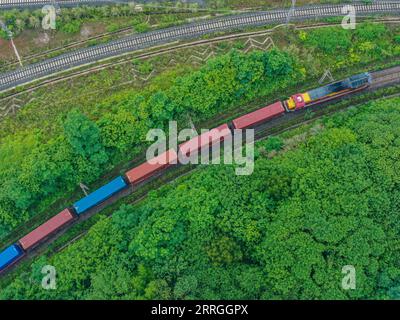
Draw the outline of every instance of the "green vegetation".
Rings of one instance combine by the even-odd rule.
[[[243,7],[243,1],[231,0],[207,0],[204,7],[195,2],[189,3],[182,1],[163,1],[158,4],[156,0],[138,7],[123,4],[105,5],[96,7],[90,6],[82,6],[71,8],[62,8],[58,15],[60,20],[58,30],[67,33],[75,33],[79,31],[79,27],[83,22],[110,19],[117,19],[121,17],[140,17],[141,13],[148,14],[158,14],[167,13],[167,15],[163,15],[160,22],[161,27],[176,23],[179,18],[173,13],[174,11],[194,14],[203,12],[203,15],[207,13],[213,13],[216,11],[221,13],[226,12]],[[41,28],[41,21],[44,15],[40,9],[30,10],[12,10],[6,10],[0,13],[0,18],[16,36],[25,30],[33,30]],[[246,3],[245,7],[249,8],[285,7],[291,6],[291,1],[273,0],[266,1],[256,0],[252,0],[254,3]],[[314,0],[298,0],[296,5],[301,5],[317,2]],[[347,2],[344,0],[320,0],[320,2]],[[114,22],[111,24],[115,27],[119,22]],[[138,18],[134,18],[132,23],[135,24]],[[147,30],[148,26],[142,26],[143,30]],[[0,37],[7,36],[0,32]],[[142,21],[141,24],[146,24]]]
[[[352,31],[334,27],[324,28],[313,30],[309,32],[300,31],[299,38],[307,50],[314,53],[313,55],[318,57],[320,61],[324,61],[326,67],[328,64],[331,71],[336,69],[353,66],[360,63],[367,64],[373,61],[380,60],[400,54],[400,47],[395,39],[396,35],[388,37],[389,32],[388,27],[383,24],[364,23]],[[318,68],[322,66],[317,63],[314,67]]]
[[[357,64],[367,65],[373,61],[380,61],[400,55],[399,34],[400,27],[396,26],[392,26],[368,21],[363,23],[358,24],[356,30],[347,30],[336,26],[313,29],[305,31],[286,30],[277,30],[275,36],[279,42],[283,42],[286,44],[293,55],[299,56],[305,67],[307,76],[321,75],[321,68],[329,67],[331,71],[352,67]],[[242,49],[243,43],[239,42],[235,45],[237,49]],[[341,22],[332,18],[335,23]]]
[[[281,138],[273,136],[273,137],[268,138],[265,144],[265,150],[268,152],[275,150],[277,151],[281,150],[284,144],[284,142]]]
[[[235,176],[234,166],[206,166],[193,174],[151,193],[144,202],[136,206],[122,205],[110,219],[101,219],[84,238],[49,259],[41,257],[32,264],[32,272],[22,273],[0,293],[2,299],[60,298],[71,299],[327,299],[397,298],[400,284],[399,253],[397,249],[399,230],[400,132],[400,99],[396,98],[367,104],[324,119],[311,129],[307,136],[294,145],[290,142],[297,136],[284,135],[285,148],[271,159],[266,149],[270,149],[271,139],[257,143],[255,170],[251,176]],[[46,264],[54,265],[57,270],[57,290],[41,290],[41,267]],[[342,269],[344,265],[354,265],[358,281],[356,290],[341,289]]]
[[[57,29],[65,33],[75,33],[79,31],[81,26],[84,22],[97,21],[106,21],[111,19],[114,26],[118,26],[117,30],[122,27],[120,18],[130,18],[132,25],[139,24],[146,25],[146,14],[150,14],[154,11],[162,15],[163,13],[169,16],[169,23],[173,24],[180,18],[175,15],[169,13],[170,9],[160,8],[156,9],[144,7],[142,11],[132,6],[125,4],[115,4],[103,6],[82,6],[71,8],[62,8],[57,15],[56,25]],[[13,32],[14,36],[18,36],[23,30],[39,30],[41,27],[41,22],[45,14],[41,9],[31,10],[15,10],[6,10],[0,13],[0,20],[6,24],[9,30]],[[188,4],[193,10],[196,6]],[[196,14],[196,10],[192,11]]]
[[[83,21],[87,21],[91,19],[103,19],[113,17],[115,18],[121,16],[137,15],[134,9],[125,5],[119,5],[115,6],[89,7],[63,8],[56,22],[57,28],[63,32],[68,33],[73,33],[78,32]],[[37,29],[41,28],[41,21],[45,15],[40,8],[32,11],[28,10],[6,10],[0,13],[0,20],[6,24],[9,30],[13,32],[14,36],[18,36],[23,31],[27,29]]]
[[[162,91],[158,90],[147,95],[130,92],[112,96],[98,108],[111,111],[102,113],[98,120],[91,120],[77,110],[72,111],[61,121],[65,124],[59,134],[46,141],[39,131],[25,133],[26,140],[17,135],[4,140],[0,147],[0,153],[3,159],[0,165],[0,179],[3,189],[0,198],[0,236],[4,236],[10,230],[59,198],[75,189],[80,182],[93,183],[103,173],[111,169],[119,161],[138,154],[146,144],[146,134],[150,128],[164,128],[169,120],[174,119],[178,120],[190,115],[194,121],[210,118],[237,103],[251,100],[258,95],[264,95],[285,87],[299,78],[295,70],[295,60],[287,53],[277,50],[266,52],[253,52],[249,56],[235,51],[211,61],[197,72],[178,78],[171,87]],[[191,90],[196,86],[196,91]]]
[[[28,282],[29,273],[22,273],[1,297],[44,297],[48,294],[66,298],[110,297],[115,298],[163,298],[218,297],[267,298],[294,297],[365,297],[379,293],[379,297],[394,296],[399,286],[394,261],[395,254],[383,241],[396,248],[388,226],[378,233],[375,212],[350,212],[353,217],[347,226],[340,214],[334,215],[333,223],[327,213],[319,221],[316,215],[307,220],[309,211],[319,209],[318,214],[342,208],[346,214],[356,205],[346,203],[357,196],[345,199],[343,190],[333,189],[342,183],[328,179],[329,160],[317,158],[317,151],[329,158],[329,151],[339,157],[342,151],[331,144],[337,140],[339,146],[355,143],[344,154],[357,164],[355,173],[362,169],[357,161],[368,163],[375,154],[364,154],[362,136],[362,129],[348,118],[339,121],[336,117],[324,139],[312,138],[325,147],[309,151],[308,142],[295,151],[280,156],[270,161],[266,159],[286,148],[281,138],[273,138],[259,145],[257,172],[251,177],[231,178],[233,168],[209,168],[187,180],[182,180],[171,190],[167,188],[152,193],[148,202],[138,207],[123,206],[112,218],[100,221],[83,240],[52,259],[63,279],[57,292],[39,292],[35,282]],[[145,136],[149,128],[164,127],[167,120],[173,119],[184,125],[189,117],[196,124],[261,97],[272,98],[286,93],[306,80],[318,77],[326,66],[342,75],[364,68],[373,63],[399,56],[398,29],[374,24],[377,31],[370,35],[371,24],[365,24],[344,33],[334,28],[284,34],[281,38],[283,46],[290,42],[289,49],[245,54],[234,51],[211,60],[205,66],[182,77],[174,70],[155,79],[148,88],[120,90],[105,99],[100,94],[95,103],[83,105],[75,99],[63,104],[65,109],[50,116],[42,111],[44,98],[32,101],[14,118],[4,120],[0,148],[0,238],[4,238],[12,229],[47,209],[57,200],[70,196],[79,183],[100,184],[99,177],[119,164],[142,154],[146,145]],[[363,269],[361,283],[371,274],[374,279],[364,285],[361,293],[342,292],[340,288],[341,264],[346,258]],[[113,85],[110,73],[104,72],[92,78],[85,89],[100,83],[105,87]],[[142,62],[134,60],[131,64],[144,73],[154,69],[153,59]],[[340,232],[358,235],[348,241],[335,239],[336,231],[329,229],[330,224],[337,226]],[[353,231],[365,225],[372,240],[362,243],[356,242],[361,235]],[[396,121],[387,107],[374,105],[384,120]],[[322,188],[344,198],[318,198],[319,192],[305,192]],[[344,48],[333,49],[329,36],[333,31]],[[379,194],[391,192],[392,185],[385,185],[373,200],[385,204]],[[113,283],[108,275],[116,266],[119,279],[131,279]],[[378,274],[378,270],[389,270],[379,286],[374,281]],[[352,165],[346,160],[334,172],[338,176]],[[194,204],[176,208],[179,197],[185,197]],[[34,264],[36,281],[40,278],[39,268],[44,262],[43,258]],[[56,100],[63,100],[63,91],[75,97],[76,91],[63,88]],[[359,172],[361,179],[373,178],[375,171]],[[217,195],[215,185],[221,183],[228,192]],[[368,245],[358,256],[351,248]],[[328,266],[326,277],[314,270]],[[388,172],[382,179],[396,179],[395,173]],[[304,198],[294,191],[298,188],[309,198]],[[293,218],[293,225],[284,219],[285,214]],[[304,262],[290,266],[286,264],[291,260]],[[326,227],[332,237],[321,235]],[[344,59],[347,53],[352,53],[353,60]],[[361,121],[366,112],[355,117]],[[20,118],[30,125],[20,125]],[[310,168],[315,175],[305,175]],[[145,234],[153,228],[156,234]],[[123,246],[117,242],[125,238]],[[397,136],[387,131],[388,137]],[[363,50],[372,45],[373,50]],[[396,202],[393,197],[386,202]],[[369,262],[375,269],[367,268]],[[373,167],[369,170],[385,170]],[[202,206],[210,201],[210,207]],[[299,268],[306,265],[306,271]]]
[[[287,35],[291,44],[287,52],[276,49],[266,53],[256,52],[246,55],[235,51],[212,60],[198,71],[178,77],[174,74],[166,73],[154,81],[150,87],[143,90],[134,89],[117,92],[95,104],[88,104],[84,111],[78,100],[68,101],[56,116],[49,114],[45,118],[40,114],[44,101],[36,98],[18,114],[35,124],[25,127],[13,117],[3,121],[2,140],[0,146],[2,160],[0,166],[0,179],[3,189],[0,199],[0,238],[4,238],[10,231],[39,213],[53,214],[72,201],[61,203],[48,210],[58,199],[70,197],[80,182],[91,184],[96,182],[101,175],[112,170],[116,164],[125,163],[142,153],[146,145],[145,137],[149,128],[163,127],[169,119],[177,120],[184,126],[189,118],[196,124],[248,102],[255,98],[275,94],[304,81],[305,77],[311,78],[320,75],[322,67],[332,59],[331,55],[324,54],[324,50],[330,50],[329,45],[321,45],[313,40],[318,37],[327,38],[336,28],[319,29]],[[372,40],[381,50],[362,56],[362,60],[378,61],[398,55],[400,46],[393,41],[398,32],[379,24],[375,25],[378,31],[373,33],[375,38],[367,34],[371,24],[364,24],[347,34],[338,32],[344,38],[351,36],[351,47],[346,49],[358,54],[357,48],[363,44],[365,39]],[[77,109],[76,113],[83,118],[99,133],[93,153],[82,154],[73,144],[64,124],[69,115],[67,111]],[[135,59],[132,64],[142,72],[150,72],[154,67],[150,59],[140,63]],[[97,81],[104,87],[108,85],[110,78],[109,73],[102,73]],[[82,135],[82,141],[89,139],[84,128],[79,126],[77,133]],[[61,100],[63,91],[56,91],[57,101]],[[332,71],[339,70],[343,65],[332,65]],[[76,93],[72,89],[71,94],[76,98]],[[304,42],[306,49],[299,47]]]
[[[59,30],[63,32],[68,34],[75,33],[79,32],[81,28],[81,22],[80,22],[76,20],[67,23],[61,24],[58,26]]]
[[[205,0],[207,7],[213,8],[219,10],[228,9],[257,9],[259,10],[271,8],[275,8],[292,7],[292,0],[249,0],[245,1],[241,0]],[[330,4],[347,3],[351,3],[351,0],[296,0],[296,6],[322,4]],[[364,0],[364,2],[370,2],[373,0]]]
[[[120,93],[126,91],[134,92],[163,90],[171,85],[177,77],[183,74],[192,72],[198,69],[198,61],[188,61],[189,57],[199,55],[200,51],[210,50],[205,46],[197,48],[187,49],[143,60],[133,59],[134,68],[139,71],[138,77],[147,77],[149,72],[155,70],[157,77],[148,82],[148,86],[143,89],[139,80],[131,85],[125,84],[134,82],[132,68],[128,65],[128,56],[126,64],[117,64],[112,68],[89,74],[47,87],[38,88],[31,94],[23,94],[19,99],[25,101],[15,117],[11,117],[0,122],[0,138],[23,131],[38,128],[47,134],[54,134],[63,128],[59,120],[59,115],[64,115],[72,108],[77,107],[91,118],[98,118],[100,113],[107,111],[103,107],[100,111],[98,106],[113,93]],[[336,27],[322,28],[321,30],[295,31],[288,29],[278,29],[272,36],[273,40],[277,47],[287,50],[301,62],[298,67],[300,72],[304,73],[307,79],[304,85],[309,86],[318,85],[313,79],[319,79],[328,66],[336,78],[344,77],[360,70],[367,70],[372,69],[368,66],[372,61],[374,68],[382,65],[390,59],[398,57],[400,52],[400,44],[396,41],[400,28],[392,25],[374,24],[370,23],[357,26],[356,32],[352,30],[346,30],[351,36],[351,46],[348,53],[344,52],[340,55],[344,57],[351,52],[358,53],[357,62],[346,61],[336,64],[334,59],[336,54],[327,54],[317,47],[319,42],[314,43],[309,39],[316,39],[320,36],[326,38],[333,32],[342,28]],[[367,30],[372,26],[386,31],[372,40],[373,45],[384,50],[360,53],[358,48],[365,46],[364,41],[358,35],[363,30]],[[231,48],[242,49],[247,49],[242,40],[231,42],[224,42],[218,43],[214,51],[215,55],[222,55],[228,52]],[[178,60],[179,67],[171,65],[171,59]],[[266,37],[259,37],[257,41],[264,41]]]

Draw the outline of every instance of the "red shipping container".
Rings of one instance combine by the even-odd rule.
[[[193,152],[197,152],[203,148],[208,146],[209,147],[218,142],[222,141],[226,138],[232,134],[227,124],[224,124],[220,126],[193,138],[188,141],[183,143],[179,145],[179,150],[181,154],[188,156],[192,154]]]
[[[131,184],[137,183],[143,181],[157,172],[164,169],[172,164],[177,164],[177,154],[175,150],[171,149],[164,153],[136,167],[127,172],[126,171],[126,176]]]
[[[74,219],[74,215],[67,209],[65,209],[59,213],[46,222],[41,225],[25,236],[19,240],[20,245],[26,250],[34,246],[40,242],[48,236],[68,223]]]
[[[244,129],[255,126],[261,123],[283,114],[286,110],[280,101],[275,103],[240,117],[235,119],[232,121],[235,129]]]

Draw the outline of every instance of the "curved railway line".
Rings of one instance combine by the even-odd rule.
[[[155,188],[166,183],[170,183],[183,176],[193,171],[197,166],[181,166],[172,167],[166,171],[162,171],[134,188],[131,186],[115,194],[111,197],[100,204],[87,211],[87,213],[71,223],[68,227],[62,229],[48,238],[38,246],[24,256],[21,260],[25,260],[33,257],[45,251],[47,246],[69,230],[70,226],[88,219],[95,214],[115,203],[121,199],[133,194],[137,192],[137,197],[130,202],[135,204],[147,196],[148,191],[152,189],[154,183]],[[261,140],[272,134],[277,134],[288,130],[330,114],[338,110],[328,110],[324,107],[338,100],[338,99],[332,101],[328,101],[308,108],[301,109],[295,112],[286,113],[283,117],[276,118],[262,124],[256,128],[255,135],[256,141]],[[386,86],[396,85],[400,83],[400,66],[390,68],[371,72],[372,78],[372,85],[366,90],[371,92]],[[87,232],[83,230],[66,244],[54,248],[53,253],[61,251],[71,243],[82,237]],[[312,110],[315,114],[311,119],[305,119],[304,115],[308,110]],[[14,268],[15,264],[2,271],[2,274],[7,273]],[[363,91],[351,94],[346,98],[362,94]],[[165,174],[171,171],[171,175]]]
[[[289,19],[293,21],[300,21],[315,18],[322,18],[343,16],[343,5],[320,5],[316,6],[299,7],[295,10],[284,9],[242,14],[218,18],[211,20],[163,29],[126,37],[103,44],[87,48],[81,49],[11,71],[0,75],[0,91],[7,90],[52,75],[52,74],[114,57],[134,51],[179,40],[192,38],[233,29],[240,29],[271,24],[287,23]],[[353,4],[358,16],[376,14],[389,14],[400,13],[400,2],[379,2],[372,4],[363,4],[357,3]]]
[[[245,38],[252,36],[263,36],[272,33],[278,26],[268,30],[256,31],[230,35],[227,35],[210,39],[200,40],[193,42],[174,45],[173,47],[163,48],[152,52],[139,54],[134,58],[146,58],[160,55],[166,53],[170,53],[180,49],[184,49],[188,47],[199,46],[216,42],[234,40]],[[6,96],[0,99],[0,103],[5,99],[16,97],[27,92],[33,91],[38,88],[81,76],[82,75],[101,70],[120,64],[125,63],[131,59],[113,62],[113,63],[108,62],[88,69],[78,71],[72,74],[65,75],[44,81],[26,90]],[[27,232],[42,220],[39,215],[37,215],[23,226],[17,228],[8,236],[4,239],[7,243],[18,237],[19,234]],[[311,25],[297,26],[295,28],[300,30],[324,27],[334,26],[338,24],[326,23],[319,23]],[[132,166],[137,165],[144,159],[139,158],[135,159],[130,163]],[[399,23],[400,19],[393,19],[389,20],[383,20],[389,22]],[[223,121],[225,115],[216,119],[218,121]],[[86,94],[95,94],[93,91]],[[209,126],[207,123],[205,127]]]

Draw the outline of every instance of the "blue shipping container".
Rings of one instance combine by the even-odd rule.
[[[126,182],[125,182],[121,176],[120,176],[95,191],[87,196],[78,201],[73,205],[75,209],[77,214],[80,214],[84,212],[102,202],[127,186]]]
[[[23,254],[22,250],[16,245],[15,244],[10,246],[0,253],[0,270],[4,269],[4,268],[10,264]]]

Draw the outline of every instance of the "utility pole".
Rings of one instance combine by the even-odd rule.
[[[86,197],[88,195],[89,187],[88,188],[85,184],[81,183],[79,185]]]
[[[15,45],[13,39],[13,35],[12,33],[2,21],[0,19],[0,27],[4,30],[2,31],[6,32],[11,44],[17,58],[21,67],[23,66],[21,58]]]
[[[334,79],[329,69],[326,69],[324,73],[320,79],[319,82],[319,84],[321,84],[328,78],[332,83],[334,80]]]

